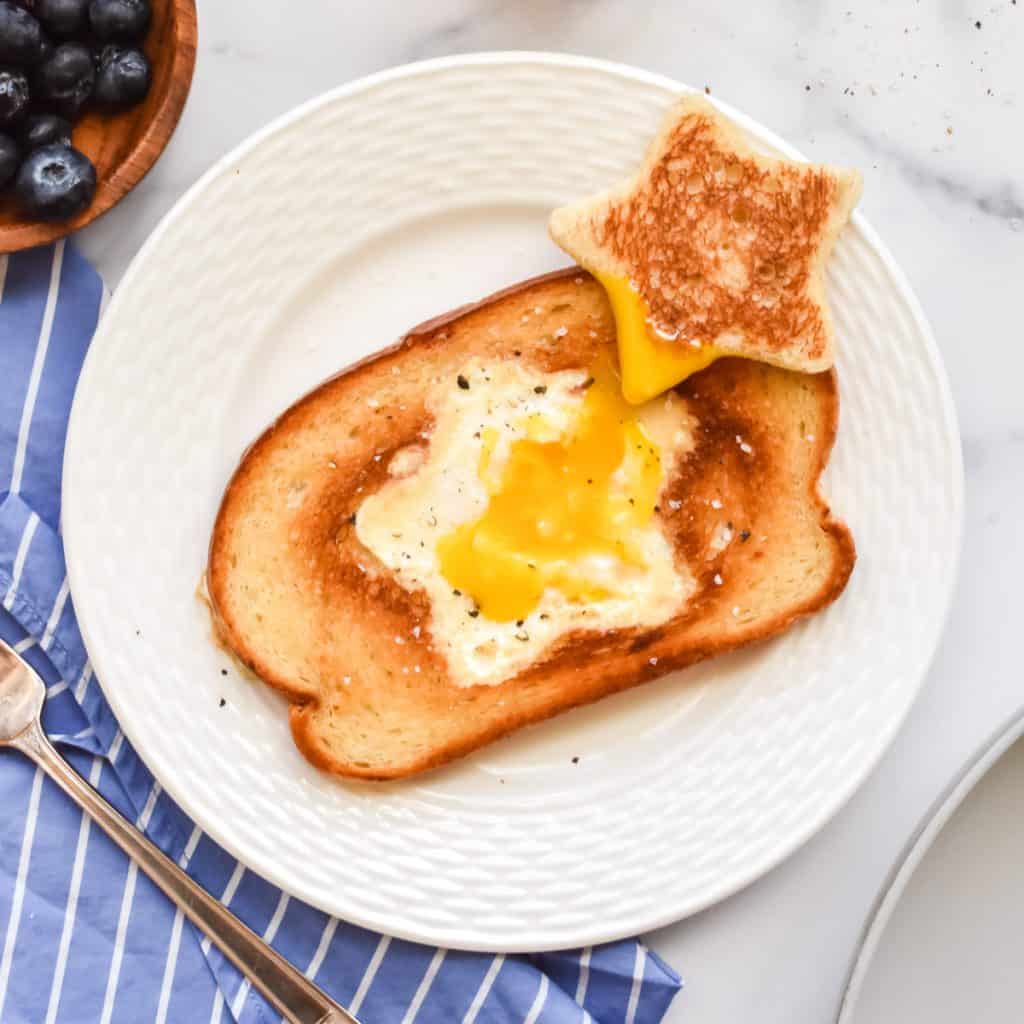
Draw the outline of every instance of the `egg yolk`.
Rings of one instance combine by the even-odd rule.
[[[589,602],[609,597],[607,587],[595,580],[592,558],[612,559],[627,565],[643,565],[630,543],[632,530],[650,521],[664,475],[657,447],[648,437],[625,400],[616,374],[610,365],[596,368],[572,425],[562,436],[550,437],[553,428],[538,415],[527,420],[526,437],[512,441],[506,461],[497,470],[492,464],[499,433],[492,428],[484,431],[478,474],[488,490],[488,506],[480,517],[457,528],[438,542],[440,570],[452,587],[473,598],[482,614],[495,621],[521,620],[537,607],[546,588],[555,588],[573,602]]]
[[[594,276],[606,290],[615,317],[619,356],[622,375],[622,392],[628,402],[636,404],[645,402],[667,390],[708,365],[724,354],[710,344],[696,348],[685,342],[668,341],[657,336],[651,327],[649,311],[643,298],[626,278],[594,272]]]

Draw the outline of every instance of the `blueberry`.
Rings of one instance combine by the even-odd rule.
[[[22,72],[11,69],[1,69],[0,74],[0,125],[10,125],[18,121],[26,112],[30,99],[30,91],[28,79]]]
[[[0,0],[0,62],[22,66],[32,65],[38,61],[42,34],[39,22],[32,14],[7,0]]]
[[[90,51],[83,45],[76,43],[66,43],[57,47],[49,58],[39,66],[36,78],[38,98],[72,120],[78,115],[92,93],[95,81],[95,71]]]
[[[17,196],[28,213],[43,220],[65,220],[75,216],[91,203],[96,187],[96,173],[92,162],[80,152],[72,147],[55,144],[37,149],[26,158],[17,174],[15,185]]]
[[[103,48],[99,58],[94,96],[97,103],[107,108],[121,108],[133,106],[141,101],[146,95],[150,87],[151,73],[149,61],[143,53],[136,49],[126,49],[112,44]]]
[[[0,134],[0,187],[4,186],[14,177],[20,162],[20,150],[14,139],[5,134]]]
[[[45,30],[60,38],[72,37],[88,28],[87,17],[89,0],[35,0],[34,13]]]
[[[67,146],[71,144],[72,125],[66,119],[50,114],[29,114],[21,128],[21,139],[27,151],[32,151],[46,145],[59,144]]]
[[[131,42],[141,39],[148,29],[151,18],[151,9],[149,0],[91,0],[89,7],[89,18],[94,33],[100,40],[109,41]]]

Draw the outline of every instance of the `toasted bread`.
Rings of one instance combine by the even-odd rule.
[[[807,373],[830,369],[834,358],[834,333],[824,293],[824,267],[834,242],[862,192],[859,172],[768,157],[754,150],[738,129],[701,95],[687,95],[672,105],[635,176],[605,192],[553,211],[549,224],[550,236],[579,263],[603,277],[628,280],[639,293],[659,334],[679,345],[712,346],[723,354],[744,356]]]
[[[518,729],[719,653],[771,636],[836,599],[848,581],[855,559],[852,535],[831,514],[817,487],[837,430],[838,398],[834,373],[804,375],[741,359],[723,359],[676,389],[697,424],[694,446],[665,483],[658,515],[675,557],[692,571],[696,589],[681,613],[655,628],[572,632],[559,638],[529,667],[498,685],[456,686],[431,631],[431,609],[422,592],[406,590],[359,540],[353,518],[364,500],[388,482],[391,457],[430,436],[427,397],[440,379],[452,380],[469,359],[516,360],[544,372],[590,367],[601,354],[615,351],[615,326],[605,292],[590,276],[575,268],[529,281],[413,330],[396,345],[342,372],[290,407],[247,451],[227,487],[213,531],[206,579],[218,638],[255,674],[288,697],[293,738],[306,758],[327,771],[368,780],[394,779],[437,767]]]

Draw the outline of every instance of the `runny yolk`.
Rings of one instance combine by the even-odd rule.
[[[555,588],[573,602],[589,602],[610,596],[606,587],[594,579],[594,559],[613,559],[626,565],[643,565],[630,543],[632,531],[650,521],[662,482],[662,468],[657,446],[648,438],[622,394],[620,384],[611,365],[595,368],[593,384],[587,389],[574,422],[563,436],[550,439],[551,425],[531,420],[527,425],[527,437],[512,442],[505,464],[496,471],[491,463],[498,436],[493,428],[485,430],[478,471],[490,497],[484,514],[443,537],[437,547],[442,574],[452,587],[473,598],[482,614],[495,621],[521,620],[537,607],[546,588]]]
[[[696,348],[684,341],[671,341],[658,337],[653,331],[646,302],[626,278],[594,272],[595,277],[606,291],[615,317],[620,365],[622,369],[622,392],[627,401],[636,404],[645,402],[667,390],[705,367],[724,354],[711,344]]]

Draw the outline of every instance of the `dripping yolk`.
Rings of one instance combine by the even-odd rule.
[[[658,449],[640,426],[611,365],[597,366],[567,430],[552,438],[553,426],[538,415],[527,420],[526,437],[513,440],[503,465],[493,465],[498,433],[493,427],[484,431],[478,473],[488,492],[488,504],[481,517],[460,526],[441,539],[437,547],[441,571],[449,585],[474,599],[482,614],[495,621],[521,620],[537,607],[546,588],[555,588],[571,601],[583,603],[604,599],[610,595],[608,565],[643,566],[630,541],[631,533],[651,519],[664,475]]]
[[[707,366],[724,353],[707,344],[697,348],[684,341],[670,341],[658,336],[652,327],[646,302],[626,278],[594,272],[595,276],[607,293],[615,319],[620,363],[622,370],[622,392],[628,402],[636,404],[645,402],[662,393]]]

